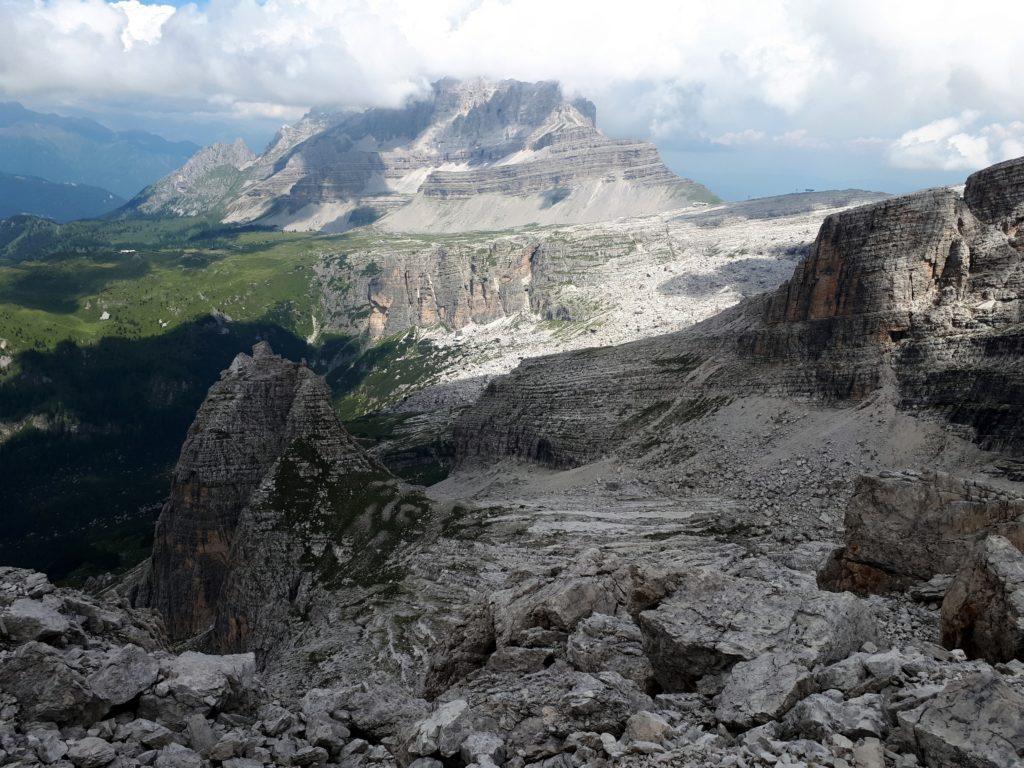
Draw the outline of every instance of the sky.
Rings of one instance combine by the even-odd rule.
[[[644,137],[656,142],[670,168],[731,199],[813,189],[857,187],[893,192],[959,182],[974,169],[1024,153],[1024,43],[1024,2],[920,0],[413,0],[206,0],[200,3],[144,3],[137,0],[0,0],[0,100],[16,100],[34,109],[89,116],[115,128],[144,128],[171,138],[206,143],[240,136],[259,150],[281,124],[295,120],[314,104],[351,107],[394,106],[427,92],[430,81],[443,76],[559,80],[569,95],[585,95],[597,104],[599,126],[609,135]]]

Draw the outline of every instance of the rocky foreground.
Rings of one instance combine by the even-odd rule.
[[[788,284],[688,331],[614,348],[584,350],[532,361],[492,384],[456,425],[460,467],[429,490],[405,486],[350,438],[331,409],[329,389],[303,365],[278,358],[264,343],[237,359],[212,389],[187,437],[158,526],[152,560],[122,583],[96,596],[52,587],[41,575],[9,569],[0,573],[0,743],[6,763],[102,766],[398,765],[420,768],[620,766],[830,766],[834,768],[997,768],[1024,765],[1024,477],[1021,461],[1021,290],[1024,285],[1024,159],[975,174],[963,194],[938,189],[829,216],[811,252]]]

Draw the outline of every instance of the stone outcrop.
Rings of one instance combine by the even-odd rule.
[[[289,590],[294,594],[300,561],[313,572],[328,559],[339,569],[346,556],[323,538],[313,541],[311,528],[330,529],[339,536],[364,513],[392,515],[392,509],[373,506],[378,501],[399,494],[389,473],[367,456],[346,433],[330,407],[330,393],[323,381],[307,368],[274,355],[264,341],[249,355],[240,354],[211,389],[188,434],[172,479],[171,494],[158,519],[153,552],[146,578],[135,590],[135,603],[157,609],[164,618],[169,635],[177,640],[208,631],[216,620],[219,642],[241,649],[255,619],[241,608],[242,594],[251,589],[283,590],[282,601],[287,607]],[[266,533],[270,540],[285,525],[304,535],[285,536],[299,551],[273,552],[281,558],[274,560],[270,542],[251,538]],[[394,528],[401,530],[403,509],[398,509]],[[365,502],[367,507],[356,512],[350,505]],[[261,566],[267,579],[255,578]],[[373,540],[372,528],[366,528],[367,540]],[[247,574],[240,585],[239,568]],[[326,492],[321,498],[314,482]],[[220,601],[226,590],[229,602]]]
[[[613,348],[594,349],[527,361],[506,378],[495,381],[456,426],[455,440],[460,456],[515,456],[557,466],[573,466],[603,456],[622,444],[624,437],[697,418],[732,398],[761,394],[812,397],[828,404],[859,402],[879,393],[895,399],[904,410],[935,415],[969,429],[981,447],[1024,454],[1024,337],[1020,330],[1024,281],[1024,250],[1017,236],[1010,203],[1020,197],[1022,158],[991,172],[973,175],[963,198],[951,189],[930,190],[832,214],[824,221],[812,250],[788,283],[769,295],[753,298],[689,330]]]
[[[898,714],[898,723],[907,734],[929,768],[959,768],[963,766],[976,766],[980,768],[1001,768],[1020,764],[1024,758],[1024,722],[1020,718],[1024,703],[1021,693],[990,673],[978,672],[951,683],[938,694],[921,705]]]
[[[750,662],[772,652],[808,667],[842,659],[876,636],[872,616],[860,600],[849,594],[835,594],[786,585],[784,574],[775,573],[776,579],[729,576],[701,569],[688,575],[673,594],[656,609],[640,613],[639,622],[644,638],[644,649],[653,666],[655,678],[666,691],[692,690],[699,685],[714,686],[740,662]],[[759,670],[769,677],[786,667],[785,661],[778,658],[770,664],[759,663]]]
[[[297,124],[281,130],[264,153],[254,158],[242,145],[207,147],[186,165],[133,200],[129,209],[150,213],[217,213],[230,222],[261,220],[298,229],[345,230],[383,218],[389,228],[405,231],[452,231],[501,229],[523,224],[597,220],[666,210],[716,199],[705,187],[669,172],[651,143],[608,139],[596,127],[596,110],[590,101],[565,99],[557,83],[458,81],[447,79],[435,82],[429,94],[398,109],[373,109],[362,112],[313,110]]]
[[[942,604],[942,642],[948,648],[961,648],[971,657],[983,658],[994,663],[1024,658],[1024,556],[1016,544],[1001,536],[988,536],[979,543],[974,551],[965,559],[951,584]]]
[[[819,577],[819,583],[828,588],[854,591],[862,594],[884,592],[927,581],[939,574],[954,574],[969,556],[978,540],[989,534],[998,534],[1009,538],[1019,547],[1024,547],[1024,500],[1005,490],[941,473],[908,472],[859,477],[845,512],[844,547],[835,553]]]

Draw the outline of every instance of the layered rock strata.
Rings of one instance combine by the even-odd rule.
[[[456,427],[456,445],[462,456],[516,456],[558,466],[572,466],[600,457],[622,443],[623,436],[693,418],[729,399],[758,393],[809,396],[827,402],[860,401],[877,394],[896,399],[902,409],[937,415],[968,428],[983,447],[1019,454],[1024,452],[1024,336],[1021,331],[1024,248],[1016,237],[1017,207],[1024,196],[1020,159],[969,178],[964,197],[949,189],[931,190],[837,213],[825,219],[811,252],[787,283],[774,293],[747,301],[690,330],[615,348],[590,350],[528,361],[505,379],[496,381]]]
[[[565,99],[557,83],[458,81],[447,79],[436,82],[427,96],[396,109],[373,109],[362,112],[313,110],[294,126],[283,128],[259,158],[238,147],[207,147],[179,171],[150,188],[130,204],[131,211],[196,215],[216,213],[231,223],[258,219],[292,228],[338,231],[364,225],[385,216],[387,227],[404,231],[491,230],[524,224],[587,221],[666,210],[717,199],[700,184],[675,176],[661,161],[656,149],[648,143],[607,139],[596,127],[596,110],[590,101]]]

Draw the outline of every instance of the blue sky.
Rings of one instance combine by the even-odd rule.
[[[258,150],[280,126],[318,103],[349,107],[389,106],[426,91],[428,82],[442,76],[560,80],[568,93],[586,95],[598,105],[599,125],[611,135],[653,139],[672,168],[733,199],[811,188],[864,187],[894,192],[961,180],[974,169],[1024,152],[1024,91],[1017,80],[1024,69],[1024,3],[978,0],[967,5],[952,1],[812,0],[637,0],[629,4],[608,0],[211,0],[200,3],[143,3],[138,0],[0,0],[0,99],[18,100],[33,108],[91,116],[116,128],[137,127],[202,143],[241,136]]]

